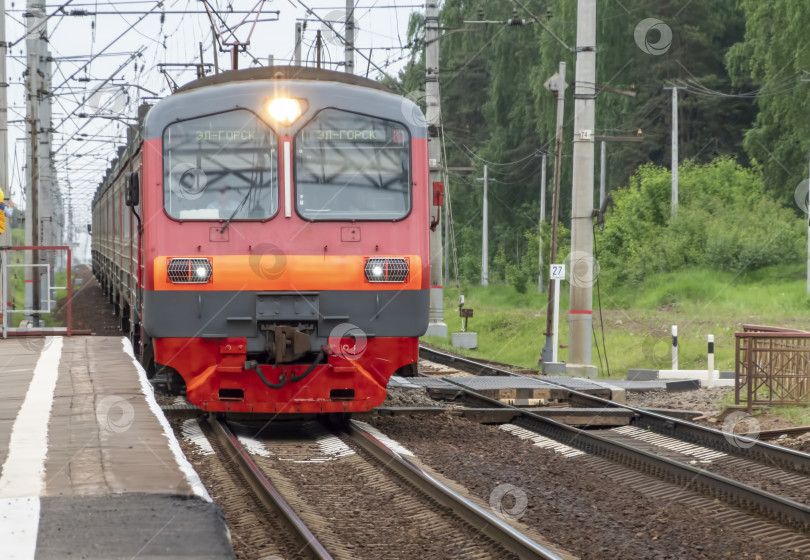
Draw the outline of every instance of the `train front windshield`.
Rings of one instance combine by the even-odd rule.
[[[318,113],[295,137],[296,160],[295,164],[296,208],[301,217],[312,220],[391,220],[404,218],[410,212],[411,202],[410,136],[404,125],[395,122],[333,109],[327,109]]]
[[[163,140],[164,170],[164,206],[170,217],[183,220],[267,219],[275,215],[278,208],[278,158],[276,134],[254,114],[245,110],[236,110],[174,123],[165,128]]]

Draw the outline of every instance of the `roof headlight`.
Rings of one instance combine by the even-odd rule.
[[[266,108],[269,115],[276,121],[282,124],[289,125],[296,121],[300,117],[303,112],[302,108],[302,104],[298,99],[288,98],[274,98],[267,103]]]

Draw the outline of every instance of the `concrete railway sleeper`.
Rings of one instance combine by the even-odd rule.
[[[513,423],[568,446],[611,461],[643,473],[724,502],[730,505],[767,518],[795,531],[806,534],[810,533],[810,507],[700,468],[643,450],[619,441],[600,436],[590,431],[569,426],[484,396],[459,386],[462,392],[476,401],[492,407],[511,408],[517,413]]]
[[[218,420],[212,415],[208,415],[208,422],[219,442],[238,466],[243,476],[263,504],[279,513],[292,534],[294,534],[301,545],[301,552],[313,559],[329,560],[333,558],[315,537],[303,521],[298,516],[273,485],[264,475],[224,421]]]
[[[570,402],[573,406],[606,407],[622,408],[633,412],[635,417],[630,423],[640,428],[716,450],[770,466],[775,466],[787,471],[810,475],[810,455],[790,449],[741,435],[732,434],[683,420],[618,403],[574,390],[568,389]],[[452,367],[476,375],[498,375],[524,377],[523,375],[492,365],[442,352],[420,345],[419,352],[421,358]],[[544,382],[555,384],[553,377],[542,377]]]
[[[471,501],[436,480],[417,466],[366,431],[355,422],[350,422],[348,429],[353,441],[359,445],[387,467],[393,470],[421,491],[453,511],[461,518],[509,550],[515,553],[521,558],[561,559],[562,557],[528,538],[497,517],[481,508]]]
[[[315,422],[274,424],[273,434],[257,435],[252,423],[248,426],[233,425],[233,432],[224,422],[208,418],[217,437],[237,459],[252,479],[271,481],[276,500],[283,500],[295,526],[303,541],[317,543],[319,552],[310,554],[315,558],[398,558],[448,556],[471,558],[510,558],[560,560],[573,558],[542,545],[448,487],[368,432],[365,425],[351,421],[329,426]],[[264,483],[250,482],[251,486],[266,487]]]

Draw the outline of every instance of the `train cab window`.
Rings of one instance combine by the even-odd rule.
[[[296,136],[295,152],[296,209],[303,218],[315,220],[388,220],[404,218],[409,212],[411,201],[410,136],[405,126],[395,122],[333,109],[326,109],[317,114]]]
[[[174,123],[165,128],[163,139],[164,165],[164,206],[170,217],[185,220],[242,220],[265,219],[272,217],[278,209],[278,165],[277,138],[274,132],[254,114],[246,110],[236,110]]]

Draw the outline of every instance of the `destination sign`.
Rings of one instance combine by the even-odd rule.
[[[386,141],[386,135],[384,130],[364,129],[334,129],[330,130],[322,130],[312,131],[312,135],[319,141],[336,141],[340,140],[357,141]]]
[[[216,129],[212,130],[207,130],[192,131],[197,141],[225,142],[240,141],[250,141],[255,140],[255,130],[235,129],[237,130],[227,129]]]

